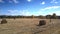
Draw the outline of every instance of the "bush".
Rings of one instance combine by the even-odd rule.
[[[40,20],[39,22],[39,26],[45,25],[46,23],[46,21],[44,20]]]
[[[7,23],[7,20],[6,19],[2,19],[1,24]]]

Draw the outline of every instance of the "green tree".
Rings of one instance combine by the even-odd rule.
[[[49,19],[51,18],[51,15],[47,15],[46,18]]]
[[[55,19],[57,18],[56,14],[54,13],[53,12],[52,18]]]
[[[34,18],[34,15],[32,15],[32,18]]]

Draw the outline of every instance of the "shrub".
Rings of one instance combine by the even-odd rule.
[[[7,23],[7,20],[6,19],[2,19],[1,24]]]
[[[45,25],[46,23],[46,21],[44,20],[40,20],[39,22],[39,26]]]

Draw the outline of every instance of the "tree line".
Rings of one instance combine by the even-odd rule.
[[[54,12],[53,15],[49,15],[43,16],[42,15],[38,16],[33,16],[35,15],[29,16],[21,16],[23,15],[19,16],[21,15],[15,16],[10,16],[4,15],[0,15],[0,18],[35,18],[46,19],[60,19],[60,16],[57,16]]]

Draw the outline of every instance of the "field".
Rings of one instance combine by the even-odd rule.
[[[52,21],[50,23],[50,19],[44,19],[32,18],[34,19],[30,18],[18,18],[16,19],[6,19],[8,23],[4,24],[0,24],[0,30],[0,34],[60,34],[60,19],[51,19]],[[46,20],[46,25],[40,26],[36,26],[38,25],[40,20]],[[2,18],[1,20],[0,18],[0,23],[1,23]]]

